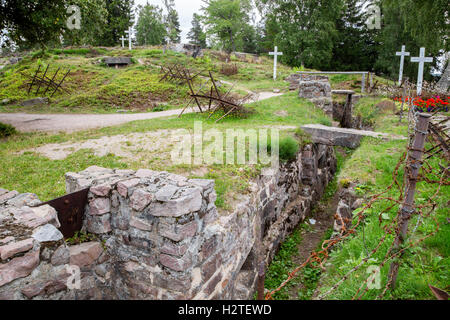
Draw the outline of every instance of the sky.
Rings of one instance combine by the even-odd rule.
[[[175,8],[179,15],[180,23],[180,27],[182,31],[181,37],[182,41],[180,42],[184,43],[188,42],[187,38],[187,34],[191,28],[191,23],[194,13],[199,13],[201,7],[203,3],[202,0],[175,0]],[[148,1],[148,3],[153,5],[157,5],[162,8],[164,7],[162,0],[135,0],[135,6],[139,5],[145,5]]]

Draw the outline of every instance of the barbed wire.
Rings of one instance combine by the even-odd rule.
[[[398,226],[400,220],[405,218],[401,215],[404,197],[408,192],[410,185],[408,181],[422,182],[431,185],[437,185],[436,192],[422,204],[414,203],[413,213],[419,217],[412,234],[414,234],[422,221],[431,217],[435,223],[435,229],[414,241],[409,236],[406,242],[399,248],[394,248],[394,240],[390,245],[383,258],[378,270],[384,267],[388,262],[400,258],[404,253],[437,233],[440,227],[436,218],[432,215],[437,206],[435,199],[440,193],[442,187],[450,185],[449,175],[450,166],[439,163],[439,169],[429,163],[428,159],[437,159],[435,149],[439,147],[441,151],[448,152],[443,145],[434,145],[436,131],[427,131],[427,137],[433,148],[428,150],[416,150],[411,146],[417,131],[417,125],[420,112],[413,107],[410,98],[408,116],[408,130],[409,142],[405,151],[400,158],[392,174],[392,182],[384,191],[370,197],[365,206],[353,217],[356,221],[352,226],[348,228],[349,221],[336,213],[335,217],[340,223],[339,234],[332,238],[323,242],[320,250],[313,251],[309,256],[306,261],[288,273],[288,277],[277,288],[270,291],[266,294],[265,299],[269,300],[292,280],[296,277],[299,271],[306,267],[325,269],[324,264],[329,257],[330,252],[333,247],[347,239],[351,235],[356,233],[359,226],[364,224],[368,214],[368,209],[372,208],[375,203],[382,201],[388,202],[386,207],[378,213],[378,219],[384,234],[375,247],[369,253],[366,247],[366,257],[361,262],[351,269],[328,290],[316,298],[320,300],[324,299],[342,285],[351,275],[362,267],[378,252],[389,236],[399,236],[401,232]],[[355,292],[353,299],[360,299],[370,290],[369,283],[375,278],[372,272]],[[383,290],[375,299],[382,299],[393,283],[393,278],[389,276]],[[383,214],[391,211],[398,206],[397,215],[388,223],[383,220]],[[425,157],[421,161],[410,158],[411,151],[421,151]],[[411,175],[413,166],[420,166],[421,171],[416,179]],[[397,198],[385,195],[396,188]],[[405,169],[401,183],[399,180],[401,167]],[[441,131],[446,135],[445,129],[436,128]]]

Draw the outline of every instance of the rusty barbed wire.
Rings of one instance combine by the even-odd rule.
[[[435,199],[440,193],[442,187],[450,185],[449,174],[450,166],[439,163],[439,170],[433,167],[428,160],[436,157],[435,149],[439,148],[445,152],[445,144],[437,145],[432,142],[436,139],[435,135],[441,133],[447,134],[443,128],[434,127],[428,131],[428,142],[434,147],[428,150],[415,150],[412,146],[412,141],[416,131],[418,112],[411,107],[408,114],[410,121],[408,132],[410,139],[405,151],[400,158],[393,172],[391,184],[381,193],[371,196],[367,203],[355,216],[356,222],[350,229],[339,214],[335,218],[340,220],[341,228],[339,235],[323,242],[320,250],[311,253],[306,261],[288,273],[288,277],[275,289],[266,294],[265,299],[269,300],[295,277],[299,271],[308,266],[325,270],[324,265],[328,258],[331,249],[337,244],[342,242],[351,235],[356,233],[357,229],[364,221],[368,215],[367,211],[378,201],[385,201],[389,204],[378,214],[379,225],[383,224],[383,214],[389,212],[396,206],[402,207],[404,198],[408,191],[409,185],[406,180],[426,183],[432,185],[437,185],[436,192],[422,204],[414,203],[413,212],[419,217],[413,234],[423,219],[431,217],[435,223],[435,230],[418,239],[403,244],[401,248],[394,249],[394,240],[390,245],[379,267],[380,272],[386,263],[402,256],[404,252],[424,241],[437,233],[440,227],[436,218],[432,215],[437,206]],[[382,227],[384,234],[373,250],[357,265],[350,270],[326,292],[319,295],[317,299],[322,300],[333,292],[355,272],[368,262],[380,249],[389,235],[397,235],[401,234],[397,223],[402,219],[401,210],[397,210],[397,214],[389,223],[385,223]],[[372,277],[372,273],[361,285],[354,294],[353,299],[361,299],[370,289],[368,285]],[[419,161],[410,158],[409,153],[413,151],[420,151],[430,156]],[[392,284],[393,279],[389,277],[383,290],[375,299],[382,299]],[[421,166],[421,172],[416,179],[411,176],[411,168],[415,165]],[[398,192],[397,198],[384,196],[395,187]],[[399,183],[400,170],[403,166],[404,170],[403,181]],[[423,212],[428,208],[428,213]]]

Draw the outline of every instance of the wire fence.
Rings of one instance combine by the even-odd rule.
[[[377,203],[382,202],[384,209],[378,213],[379,223],[383,231],[383,235],[377,244],[366,256],[360,263],[351,269],[328,290],[316,298],[320,300],[325,299],[345,282],[355,272],[368,264],[371,259],[387,242],[392,241],[379,265],[361,284],[354,294],[353,300],[361,299],[372,286],[377,272],[387,264],[391,263],[389,274],[385,285],[376,299],[382,299],[390,288],[394,288],[398,270],[401,264],[401,259],[404,253],[439,232],[440,226],[434,214],[437,204],[436,199],[440,193],[443,186],[450,185],[449,173],[450,169],[448,155],[449,129],[447,124],[450,118],[446,116],[441,117],[438,122],[434,120],[439,111],[434,112],[432,117],[426,116],[413,106],[410,99],[408,111],[408,125],[409,143],[393,171],[391,184],[382,192],[371,196],[364,207],[356,211],[353,223],[336,214],[335,219],[343,219],[340,224],[341,229],[338,235],[323,242],[321,249],[312,252],[305,262],[289,273],[287,279],[281,283],[279,287],[266,293],[265,299],[269,300],[299,274],[304,267],[319,268],[325,272],[325,263],[328,259],[332,248],[356,233],[359,227],[363,226],[370,213],[369,210]],[[435,186],[435,192],[425,203],[419,204],[414,202],[415,186],[420,182]],[[433,219],[435,226],[434,230],[418,238],[411,237],[425,219]],[[419,216],[417,222],[412,232],[407,236],[408,222],[415,215]],[[383,218],[383,214],[398,208],[395,218],[387,222]],[[407,87],[406,91],[411,91],[413,87],[406,83]],[[425,138],[431,147],[425,149]],[[439,165],[433,165],[430,161],[435,161],[439,160]],[[388,194],[396,194],[396,197],[388,196]]]

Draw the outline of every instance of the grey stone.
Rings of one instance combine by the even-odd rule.
[[[168,185],[161,188],[157,193],[156,191],[155,196],[156,200],[164,202],[170,200],[174,194],[175,194],[178,189],[178,188],[172,185]]]
[[[57,249],[54,253],[51,258],[51,264],[54,266],[64,265],[69,263],[70,257],[70,252],[68,247],[64,245],[61,246],[57,248]]]
[[[49,98],[45,97],[44,98],[40,97],[36,98],[35,98],[24,101],[19,105],[24,106],[34,106],[38,105],[47,104],[49,103]]]
[[[103,59],[103,62],[109,66],[127,66],[132,64],[132,61],[130,57],[107,57]]]
[[[7,204],[12,206],[19,207],[28,206],[32,207],[37,205],[41,203],[41,202],[37,196],[37,195],[30,193],[23,193],[7,201]]]
[[[32,237],[36,240],[41,243],[50,242],[54,242],[59,241],[63,239],[63,236],[61,232],[54,226],[50,224],[45,225],[38,228],[33,232]]]
[[[314,142],[321,143],[329,145],[340,146],[346,147],[354,149],[358,147],[362,138],[365,137],[381,138],[386,139],[397,139],[402,140],[407,139],[404,137],[391,135],[384,133],[352,129],[347,129],[334,127],[330,127],[322,125],[316,124],[309,124],[301,127],[303,130],[311,135]]]
[[[9,59],[9,64],[12,64],[10,65],[16,64],[22,60],[22,57],[13,57]]]

